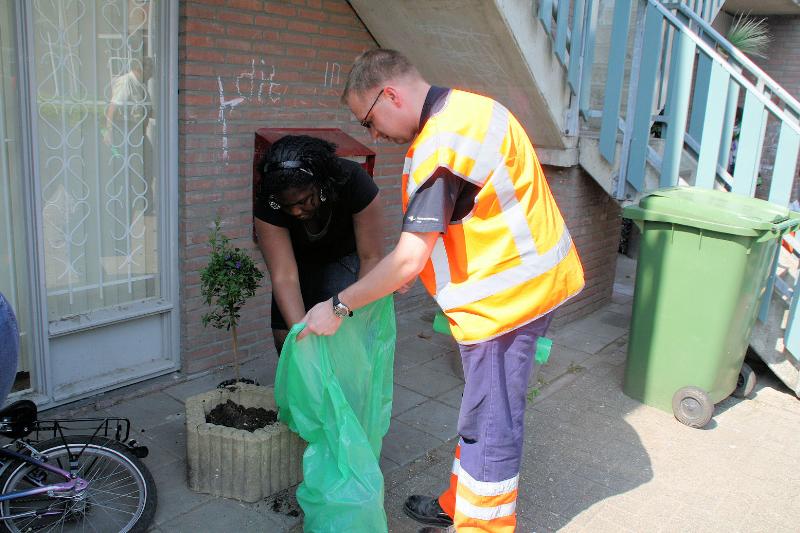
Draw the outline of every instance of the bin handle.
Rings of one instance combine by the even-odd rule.
[[[773,225],[770,230],[773,234],[782,233],[786,230],[795,227],[800,226],[800,218],[790,218],[782,222],[774,225]]]
[[[782,222],[773,224],[769,231],[762,234],[762,236],[757,239],[757,242],[762,242],[773,239],[775,235],[781,236],[791,230],[800,225],[800,217],[795,217],[793,216]]]

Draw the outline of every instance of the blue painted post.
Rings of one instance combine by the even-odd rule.
[[[609,51],[606,82],[599,145],[601,154],[610,164],[614,163],[616,151],[618,124],[619,119],[628,32],[632,7],[631,0],[616,0],[614,7],[611,42]]]
[[[552,14],[552,0],[540,0],[539,5],[538,17],[539,17],[545,30],[549,34],[551,34]]]
[[[713,188],[715,182],[717,162],[719,158],[720,134],[724,117],[726,103],[725,99],[717,96],[727,94],[727,86],[730,81],[730,77],[720,63],[712,62],[707,95],[695,95],[695,99],[699,96],[704,96],[705,103],[704,118],[704,125],[700,142],[700,153],[698,158],[697,173],[695,184],[698,187]],[[701,52],[700,57],[706,56]]]
[[[766,121],[764,105],[753,92],[749,91],[746,94],[735,164],[732,192],[750,196],[754,194],[758,176]]]
[[[698,59],[693,101],[688,133],[698,144],[703,134],[704,117],[709,91],[709,84],[711,72],[712,60],[708,55],[700,52]]]
[[[562,64],[566,65],[566,53],[567,31],[568,25],[570,0],[559,0],[557,8],[556,21],[556,36],[555,40],[556,50],[556,54]],[[574,34],[573,36],[573,43],[574,41]]]
[[[689,36],[680,31],[675,30],[673,40],[673,48],[669,78],[668,98],[665,115],[669,118],[664,155],[661,172],[660,186],[664,187],[677,185],[678,181],[681,157],[683,150],[694,59],[696,46]]]
[[[578,94],[579,88],[580,72],[582,67],[586,67],[586,64],[581,64],[583,29],[585,19],[584,14],[584,9],[586,0],[576,0],[574,5],[573,16],[573,20],[569,53],[569,63],[567,80],[574,94]]]
[[[729,85],[726,103],[726,108],[721,137],[721,144],[718,165],[727,170],[732,146],[733,131],[735,126],[735,117],[738,106],[740,87],[738,83],[732,81]]]
[[[640,72],[637,89],[633,128],[631,135],[631,141],[626,174],[627,180],[638,192],[643,189],[646,159],[651,123],[651,118],[661,42],[663,19],[661,14],[653,5],[648,3],[646,9],[644,27],[644,36]]]
[[[594,57],[595,35],[597,20],[597,13],[599,0],[587,0],[586,14],[587,13],[584,29],[585,36],[584,38],[585,46],[583,64],[581,71],[581,78],[580,111],[585,115],[588,113],[590,104],[591,86],[591,82]]]

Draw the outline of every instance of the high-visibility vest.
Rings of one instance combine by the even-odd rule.
[[[441,167],[480,187],[472,211],[462,220],[449,224],[444,234],[437,239],[430,259],[420,274],[421,281],[448,317],[454,338],[460,343],[469,344],[491,339],[524,325],[553,310],[579,292],[584,284],[583,270],[577,252],[544,176],[531,142],[516,118],[503,106],[490,98],[457,90],[451,90],[443,107],[429,118],[407,152],[402,179],[402,200],[404,213],[417,190]]]

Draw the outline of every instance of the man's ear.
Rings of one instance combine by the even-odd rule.
[[[386,86],[384,89],[384,94],[389,100],[395,107],[399,107],[402,103],[403,99],[401,94],[398,89],[392,86]]]

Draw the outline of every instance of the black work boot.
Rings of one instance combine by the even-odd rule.
[[[442,528],[447,528],[453,524],[452,518],[445,513],[439,504],[438,499],[421,495],[411,495],[406,499],[403,509],[406,515],[418,522],[427,525]]]

